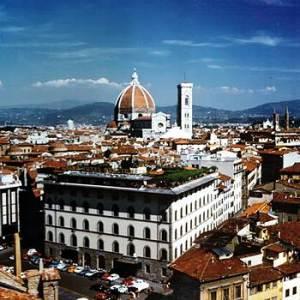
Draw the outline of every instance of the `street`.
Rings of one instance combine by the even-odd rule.
[[[81,276],[74,274],[75,273],[60,272],[61,276],[60,286],[59,293],[60,299],[67,300],[73,300],[77,299],[81,297],[85,297],[89,299],[95,299],[96,292],[89,287],[100,281],[93,281]],[[149,282],[154,292],[150,295],[143,293],[140,294],[137,299],[142,300],[149,300],[168,299],[167,296],[162,295],[163,291],[161,284],[152,282]],[[13,254],[13,248],[8,248],[1,251],[0,254],[0,265],[10,266],[14,266],[14,261],[8,258]],[[29,269],[38,268],[38,267],[23,260],[22,265],[22,272]],[[128,295],[121,295],[120,300],[128,300]]]

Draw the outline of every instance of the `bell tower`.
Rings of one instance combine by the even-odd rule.
[[[180,128],[190,136],[191,139],[192,135],[192,125],[193,121],[192,116],[192,95],[193,83],[181,83],[177,85],[178,93],[177,117],[177,123]]]

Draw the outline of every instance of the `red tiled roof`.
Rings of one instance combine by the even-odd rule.
[[[270,266],[262,265],[256,267],[250,268],[250,277],[249,275],[250,286],[254,286],[265,283],[272,282],[276,281],[282,278],[282,274],[277,270]]]
[[[229,259],[219,260],[213,253],[202,248],[193,247],[186,252],[176,260],[170,265],[171,269],[178,271],[198,280],[202,281],[206,281],[217,280],[223,278],[229,277],[236,276],[248,273],[247,266],[239,259],[234,257]]]
[[[288,193],[281,193],[277,192],[273,194],[272,204],[273,203],[278,203],[295,204],[300,204],[300,197],[298,197]]]
[[[0,299],[3,300],[38,300],[39,298],[32,295],[26,294],[28,293],[23,293],[8,289],[0,287]]]
[[[280,173],[285,174],[300,174],[300,163],[298,162],[299,163],[294,163],[294,165],[284,168],[283,167],[280,171]]]

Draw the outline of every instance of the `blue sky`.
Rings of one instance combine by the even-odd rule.
[[[176,103],[176,85],[185,78],[194,83],[194,104],[230,109],[237,109],[249,107],[266,102],[295,99],[300,98],[300,0],[153,0],[149,1],[123,0],[54,0],[50,1],[26,0],[0,0],[0,105],[7,105],[33,103],[46,103],[67,99],[78,99],[84,101],[108,101],[113,102],[120,91],[129,82],[133,67],[137,68],[141,82],[153,95],[157,105],[170,105]]]

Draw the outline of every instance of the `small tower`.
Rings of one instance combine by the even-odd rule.
[[[276,112],[274,108],[273,117],[273,128],[275,131],[279,131],[280,130],[279,119],[279,114],[277,113]]]
[[[286,105],[285,116],[285,129],[288,130],[289,128],[289,113],[288,108]]]
[[[192,135],[192,121],[193,123],[192,114],[192,94],[193,84],[191,83],[181,83],[177,85],[178,91],[178,95],[177,116],[177,122],[179,127],[190,136],[191,139]]]

